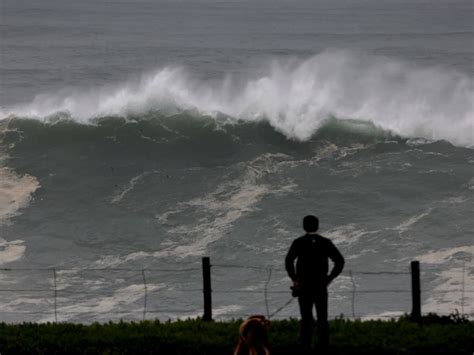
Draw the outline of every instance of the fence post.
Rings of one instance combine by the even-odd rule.
[[[203,321],[212,321],[212,306],[211,273],[211,266],[209,257],[202,257],[203,283],[204,308]]]
[[[412,294],[412,312],[411,316],[413,320],[419,324],[421,324],[421,300],[420,277],[420,266],[419,261],[411,261],[411,272]]]

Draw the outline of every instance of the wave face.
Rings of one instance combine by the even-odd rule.
[[[271,62],[260,76],[253,78],[237,78],[230,75],[218,81],[205,80],[180,67],[167,67],[144,76],[139,80],[118,85],[84,90],[66,89],[58,93],[37,95],[31,103],[3,108],[0,112],[0,117],[34,118],[44,121],[65,117],[83,123],[95,123],[98,119],[111,116],[127,118],[136,118],[154,111],[166,116],[171,116],[184,112],[191,112],[231,123],[241,122],[248,123],[265,121],[288,138],[303,141],[310,139],[326,122],[329,117],[368,121],[379,128],[404,137],[420,137],[432,140],[446,140],[456,145],[470,147],[474,145],[472,130],[473,108],[472,102],[473,94],[472,78],[465,74],[437,67],[424,69],[381,57],[368,56],[346,51],[333,50],[324,52],[303,61]]]

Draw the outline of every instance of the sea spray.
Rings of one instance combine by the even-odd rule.
[[[213,117],[224,115],[232,120],[255,121],[267,120],[275,129],[292,139],[307,141],[331,116],[369,121],[378,127],[406,137],[421,137],[434,140],[447,140],[456,145],[471,147],[474,143],[472,131],[473,108],[472,103],[473,94],[472,79],[466,74],[439,67],[421,68],[383,57],[370,56],[342,50],[328,50],[305,60],[276,61],[269,63],[265,73],[255,78],[237,80],[229,76],[217,82],[211,82],[198,78],[183,67],[166,67],[143,76],[140,80],[117,85],[83,90],[71,89],[52,94],[40,94],[30,103],[8,107],[0,111],[0,117],[27,117],[45,120],[61,112],[82,123],[89,123],[98,117],[117,116],[125,117],[141,115],[151,111],[159,111],[165,114],[173,114],[189,110]]]

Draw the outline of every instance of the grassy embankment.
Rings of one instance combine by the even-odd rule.
[[[124,322],[86,325],[62,323],[54,324],[10,324],[0,323],[0,355],[13,354],[172,354],[195,355],[231,354],[238,338],[239,320],[223,322],[204,322],[200,320],[187,320],[172,322],[147,321],[134,323]],[[383,321],[350,321],[341,319],[330,322],[331,332],[331,354],[463,354],[472,355],[474,350],[474,322],[458,317],[441,317],[432,315],[424,318],[423,326],[412,323],[406,317],[399,320]],[[299,327],[298,320],[273,321],[269,333],[270,341],[274,354],[286,354],[297,355],[296,341]]]

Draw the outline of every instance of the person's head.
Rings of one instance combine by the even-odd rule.
[[[319,221],[317,217],[312,215],[308,215],[304,217],[303,222],[303,228],[307,233],[311,233],[316,232],[319,228]]]

